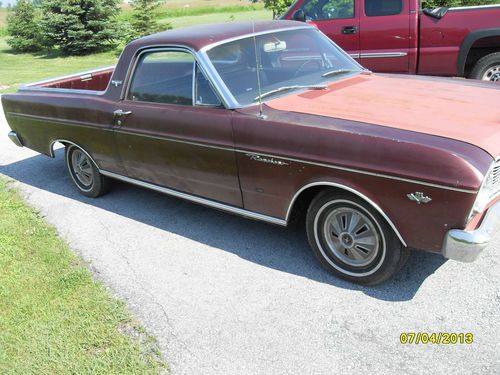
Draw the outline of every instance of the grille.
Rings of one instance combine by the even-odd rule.
[[[494,196],[500,192],[500,161],[498,161],[493,168],[491,173],[492,185],[493,196]]]

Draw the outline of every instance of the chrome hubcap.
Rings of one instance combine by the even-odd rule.
[[[91,163],[88,157],[80,150],[76,150],[72,152],[71,158],[72,166],[75,176],[80,183],[86,187],[90,187],[93,182],[93,173]]]
[[[329,213],[325,220],[323,230],[327,245],[331,253],[341,261],[353,267],[363,267],[371,263],[376,257],[380,250],[380,236],[371,219],[357,209],[345,207],[335,209]]]
[[[482,80],[488,81],[499,82],[500,82],[500,65],[496,65],[489,68],[483,75]]]

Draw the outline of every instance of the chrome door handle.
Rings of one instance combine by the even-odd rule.
[[[133,112],[131,111],[124,111],[120,109],[116,110],[113,113],[115,117],[126,116],[131,114]]]
[[[131,114],[133,112],[131,111],[124,111],[120,109],[113,111],[114,119],[115,123],[116,121],[116,126],[120,127],[123,124],[122,117],[125,117]]]

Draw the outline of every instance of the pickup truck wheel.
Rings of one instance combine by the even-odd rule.
[[[500,83],[500,52],[496,52],[485,56],[478,61],[474,67],[471,73],[470,78],[488,81],[491,81]]]
[[[73,145],[71,145],[66,147],[65,154],[66,163],[71,177],[81,194],[90,197],[97,197],[106,193],[110,187],[110,182],[108,178],[100,174],[98,169],[88,154],[78,147]]]
[[[373,285],[381,283],[389,278],[403,266],[409,255],[409,250],[404,248],[390,227],[377,211],[357,197],[327,190],[318,194],[311,203],[307,212],[306,225],[308,240],[317,259],[328,271],[341,278],[364,285]]]

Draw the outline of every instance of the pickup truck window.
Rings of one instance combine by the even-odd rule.
[[[140,58],[135,70],[127,97],[127,100],[175,104],[180,105],[193,105],[193,88],[194,58],[189,52],[174,51],[169,51],[151,52],[143,54]]]
[[[365,0],[364,3],[365,16],[388,16],[401,14],[403,7],[403,0]]]
[[[306,0],[302,6],[302,9],[305,14],[307,20],[324,20],[341,19],[354,18],[354,0]]]

